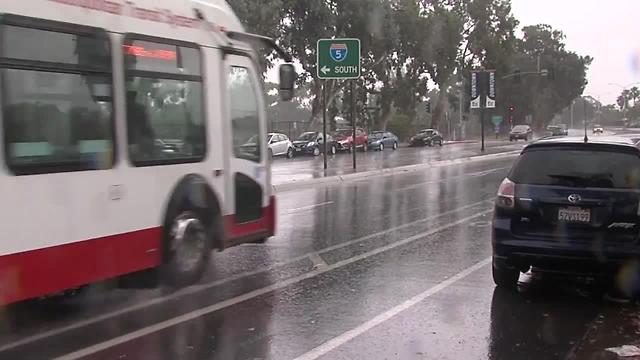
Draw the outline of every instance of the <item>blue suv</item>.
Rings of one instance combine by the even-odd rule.
[[[509,174],[499,187],[492,224],[493,280],[499,287],[516,288],[520,272],[526,272],[532,267],[537,270],[579,274],[614,274],[632,266],[640,257],[640,149],[629,139],[615,137],[591,139],[587,141],[581,138],[551,138],[538,141],[527,146],[515,162]]]

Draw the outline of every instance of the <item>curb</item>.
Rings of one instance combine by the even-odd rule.
[[[272,186],[275,192],[282,192],[302,189],[317,185],[331,185],[351,181],[356,181],[364,178],[368,178],[373,176],[378,177],[409,173],[431,168],[441,167],[465,163],[482,161],[505,157],[504,158],[516,156],[520,154],[521,150],[512,151],[485,155],[478,155],[470,157],[447,160],[442,160],[429,163],[417,164],[388,168],[365,171],[357,173],[343,175],[339,175],[288,182]]]
[[[464,144],[471,143],[478,143],[481,141],[479,140],[458,140],[456,141],[447,141],[442,145]]]

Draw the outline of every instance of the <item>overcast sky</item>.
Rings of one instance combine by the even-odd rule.
[[[607,84],[616,83],[625,86],[640,81],[640,66],[632,66],[634,57],[640,61],[640,0],[611,0],[607,1],[591,0],[512,0],[512,11],[522,26],[542,23],[546,23],[557,29],[562,30],[566,36],[567,49],[574,51],[581,55],[591,55],[594,59],[588,73],[588,84],[585,93],[601,100],[605,103],[613,103],[621,91],[621,87]]]

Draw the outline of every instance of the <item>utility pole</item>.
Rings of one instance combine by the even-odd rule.
[[[464,80],[463,78],[459,92],[459,119],[460,139],[458,140],[464,140],[464,135],[462,130],[463,128],[463,94]]]
[[[570,128],[574,128],[574,111],[575,99],[573,99],[571,103],[570,110]]]
[[[586,143],[588,142],[587,129],[587,105],[585,100],[583,97],[583,102],[584,120],[584,142]]]

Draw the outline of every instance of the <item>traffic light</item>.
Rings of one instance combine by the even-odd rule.
[[[427,101],[425,104],[425,108],[427,113],[431,113],[431,105],[430,101]]]
[[[508,107],[508,111],[511,113],[515,112],[515,106],[513,105],[509,105]]]

